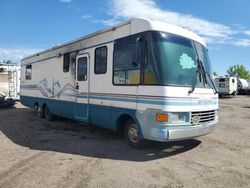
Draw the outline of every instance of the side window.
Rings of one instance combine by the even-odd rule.
[[[70,53],[65,53],[63,59],[63,72],[69,72],[70,60]]]
[[[225,78],[221,78],[220,80],[219,78],[219,82],[225,82]]]
[[[83,81],[87,80],[87,58],[85,57],[81,57],[83,58],[79,58],[77,64],[77,80],[79,81]]]
[[[116,85],[132,85],[139,84],[140,82],[140,71],[141,57],[140,59],[141,53],[141,49],[139,45],[137,44],[141,42],[137,40],[140,38],[137,36],[131,36],[116,40],[114,45],[113,64],[113,83]]]
[[[95,74],[105,74],[107,71],[107,47],[105,46],[97,48],[95,50],[95,59],[94,70]]]
[[[25,76],[26,81],[27,80],[31,80],[32,74],[32,65],[27,65],[26,67]]]

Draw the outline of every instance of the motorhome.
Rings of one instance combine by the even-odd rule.
[[[22,59],[21,72],[21,101],[24,105],[35,109],[39,116],[51,120],[56,116],[60,116],[89,124],[124,132],[125,138],[132,147],[141,147],[149,140],[165,142],[170,141],[188,139],[207,134],[214,130],[218,119],[218,95],[212,77],[212,69],[209,59],[206,44],[199,36],[188,30],[163,22],[141,18],[135,18],[126,22],[49,49]]]
[[[217,77],[219,78],[215,78],[215,82],[218,90],[219,95],[237,95],[237,77]]]
[[[0,62],[0,98],[1,96],[0,104],[6,104],[10,106],[14,105],[16,100],[19,100],[20,86],[20,78],[21,68],[15,64],[14,63],[10,63]]]

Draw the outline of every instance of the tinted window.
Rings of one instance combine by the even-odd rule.
[[[95,63],[94,70],[95,74],[105,74],[107,71],[107,47],[105,46],[103,47],[96,48],[95,53]]]
[[[114,45],[113,66],[113,83],[117,85],[124,85],[124,84],[128,85],[139,84],[140,82],[140,75],[141,55],[141,51],[140,40],[139,42],[140,37],[137,35],[133,36],[131,36],[116,40]]]
[[[32,65],[27,65],[26,68],[25,76],[26,80],[31,80],[32,74]]]
[[[225,82],[225,78],[221,78],[220,77],[219,82]]]
[[[87,58],[85,57],[81,57],[83,58],[79,58],[77,64],[77,80],[79,81],[83,81],[87,80]]]
[[[70,54],[69,53],[65,53],[64,55],[63,64],[63,72],[69,72],[70,60]]]

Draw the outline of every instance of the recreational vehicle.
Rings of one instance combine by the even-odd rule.
[[[212,70],[205,42],[197,35],[188,30],[162,22],[139,18],[135,18],[126,22],[55,47],[22,59],[21,92],[21,103],[35,109],[39,117],[51,120],[56,116],[60,116],[78,121],[119,131],[123,131],[128,142],[133,147],[140,147],[144,145],[146,140],[151,140],[165,142],[192,138],[210,133],[214,130],[218,119],[218,94],[212,78]]]
[[[215,82],[218,90],[219,95],[237,95],[237,77],[218,77],[220,78],[215,78]]]
[[[2,63],[0,62],[0,104],[6,104],[10,106],[14,105],[16,100],[19,100],[20,86],[20,78],[21,68],[15,64],[11,63],[12,64],[7,64],[3,62]]]
[[[249,82],[247,80],[240,78],[238,78],[238,93],[244,95],[245,95],[249,94],[250,88]]]

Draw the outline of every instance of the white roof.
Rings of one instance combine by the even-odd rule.
[[[156,20],[153,20],[145,18],[135,18],[131,20],[131,24],[133,29],[131,34],[132,34],[148,30],[152,30],[165,32],[181,36],[191,39],[200,43],[206,46],[206,44],[204,40],[199,36],[193,32],[189,30],[175,25],[160,21]]]
[[[50,51],[56,50],[62,48],[62,47],[70,45],[95,36],[100,35],[107,32],[114,31],[119,28],[121,28],[124,26],[131,24],[130,29],[130,35],[138,33],[145,31],[149,31],[152,30],[165,32],[185,37],[198,42],[205,46],[207,46],[206,45],[203,39],[196,34],[191,31],[181,27],[175,25],[160,21],[147,19],[148,18],[134,18],[126,22],[118,24],[96,32],[90,34],[63,44],[54,46],[54,47],[48,49],[38,53],[31,55],[27,57],[23,58],[23,60],[35,57],[39,54],[40,55]],[[116,40],[115,36],[114,38],[110,40]]]

